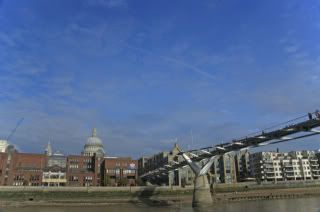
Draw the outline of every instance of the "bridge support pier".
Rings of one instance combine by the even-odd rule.
[[[210,191],[210,187],[208,181],[207,174],[210,168],[214,161],[215,157],[216,156],[212,156],[209,160],[206,161],[204,165],[198,164],[197,162],[193,162],[190,158],[186,153],[182,153],[183,158],[184,158],[192,170],[195,174],[194,186],[193,199],[192,206],[195,208],[202,207],[206,207],[214,204],[213,203],[213,202]]]
[[[194,181],[194,185],[193,198],[192,207],[197,208],[201,207],[205,207],[212,206],[213,204],[212,195],[211,197],[210,187],[208,181],[208,179],[206,175],[202,175],[200,176],[196,176],[195,180]]]

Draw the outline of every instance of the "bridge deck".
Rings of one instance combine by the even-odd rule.
[[[314,128],[320,127],[320,113],[317,111],[307,115],[282,124],[286,126],[273,130],[264,131],[242,138],[233,140],[230,142],[204,148],[186,151],[188,153],[192,156],[192,161],[200,161],[204,159],[209,158],[216,155],[221,155],[229,152],[238,151],[242,149],[250,148],[254,148],[263,146],[273,144],[290,141],[320,134],[320,132]],[[186,161],[172,164],[167,164],[166,166],[149,172],[141,176],[141,178],[147,178],[152,177],[169,172],[184,166],[188,165]]]

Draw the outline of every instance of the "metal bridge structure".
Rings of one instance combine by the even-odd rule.
[[[238,139],[235,139],[229,142],[192,150],[182,151],[178,154],[184,158],[184,161],[180,162],[173,161],[173,163],[164,165],[164,166],[144,174],[145,175],[140,176],[142,179],[147,181],[151,178],[156,178],[183,167],[189,166],[195,175],[193,198],[193,207],[201,207],[213,204],[208,181],[207,174],[215,158],[224,154],[235,152],[247,149],[256,148],[269,145],[282,143],[313,136],[320,134],[320,113],[318,110],[313,113],[308,113],[308,114],[263,130]]]

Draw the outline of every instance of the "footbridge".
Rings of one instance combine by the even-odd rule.
[[[201,207],[213,204],[208,181],[207,175],[210,168],[213,163],[215,158],[224,154],[254,148],[291,141],[313,136],[320,134],[320,112],[317,110],[316,112],[305,115],[263,130],[259,132],[228,142],[202,148],[185,151],[181,151],[179,154],[185,159],[181,162],[175,162],[172,164],[168,164],[155,170],[149,172],[141,176],[142,179],[147,180],[150,178],[160,177],[161,175],[165,175],[172,171],[176,170],[182,167],[189,166],[195,175],[193,198],[193,207]]]

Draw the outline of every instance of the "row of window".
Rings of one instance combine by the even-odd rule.
[[[292,175],[288,174],[290,175],[287,174],[286,176],[301,176],[301,173],[299,172],[293,172],[293,174]],[[282,176],[282,174],[280,173],[275,173],[274,176]],[[309,171],[307,172],[303,173],[306,175],[311,175],[311,172]]]
[[[80,161],[77,159],[69,159],[69,161],[68,159],[69,163],[77,163]],[[92,159],[84,159],[83,162],[88,163],[92,163]]]
[[[69,179],[69,181],[78,182],[79,181],[79,177],[77,176],[70,176]],[[89,181],[93,181],[93,177],[91,176],[85,176],[84,178],[83,176],[83,181],[88,182]]]
[[[78,169],[79,167],[79,165],[77,164],[70,164],[69,167],[71,169]],[[88,165],[83,165],[83,168],[91,169],[92,168],[92,164],[86,164]]]
[[[25,179],[24,175],[17,175],[14,177],[14,181],[24,181]],[[31,176],[30,177],[30,181],[39,181],[40,180],[40,176],[38,175],[33,175]]]
[[[122,165],[124,167],[128,166],[128,163],[127,162],[119,163],[121,162],[116,162],[115,165],[116,167],[120,167]]]
[[[111,174],[120,174],[120,169],[106,169],[106,173]],[[135,174],[136,172],[136,170],[128,169],[123,169],[123,174]]]

